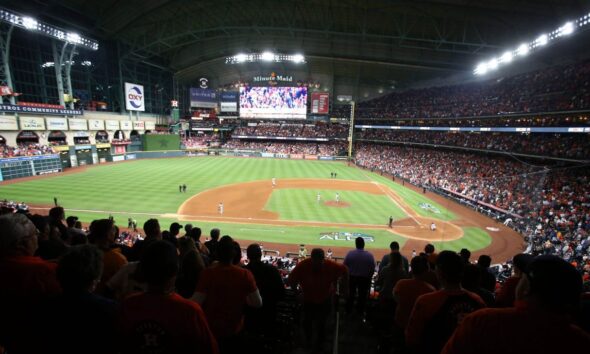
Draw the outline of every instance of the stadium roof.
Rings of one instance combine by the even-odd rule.
[[[589,10],[583,1],[559,0],[443,0],[439,1],[347,0],[307,0],[289,1],[267,0],[105,0],[97,1],[75,0],[42,0],[36,1],[6,0],[4,6],[49,21],[77,28],[100,39],[121,41],[126,58],[150,63],[174,71],[179,80],[192,80],[204,74],[217,78],[219,84],[264,71],[260,64],[228,65],[224,62],[225,57],[237,54],[270,50],[286,54],[303,53],[308,62],[294,69],[285,64],[284,70],[304,70],[312,77],[316,72],[352,80],[357,85],[364,82],[387,86],[404,86],[412,82],[472,71],[475,63],[518,43],[536,37],[541,31],[553,28]]]

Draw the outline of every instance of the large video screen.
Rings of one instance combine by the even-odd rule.
[[[305,119],[307,110],[307,87],[240,87],[240,118],[267,119]]]

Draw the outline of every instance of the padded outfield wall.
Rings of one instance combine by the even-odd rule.
[[[144,134],[142,137],[144,151],[159,151],[180,150],[180,139],[179,135],[171,134]]]

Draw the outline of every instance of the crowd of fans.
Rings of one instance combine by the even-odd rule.
[[[433,118],[427,119],[385,119],[381,120],[369,119],[359,119],[355,120],[356,124],[374,125],[372,124],[399,126],[421,126],[444,127],[568,127],[572,126],[581,127],[587,127],[590,123],[588,115],[577,115],[557,114],[559,115],[524,116],[506,117],[508,116],[481,118],[451,118],[437,119]]]
[[[271,141],[253,141],[238,139],[231,139],[224,144],[221,148],[236,150],[254,150],[262,152],[282,154],[299,154],[310,155],[337,156],[343,154],[346,149],[346,142],[340,142],[313,143],[309,142],[288,142],[290,143]]]
[[[233,131],[233,135],[259,136],[282,137],[324,138],[328,138],[332,139],[337,138],[345,138],[348,133],[348,126],[339,124],[296,124],[260,123],[255,126],[244,126],[238,127]]]
[[[181,143],[184,147],[188,149],[195,148],[214,147],[219,146],[220,142],[220,136],[217,134],[204,134],[200,135],[195,135],[182,139]]]
[[[583,61],[573,64],[555,66],[510,77],[450,86],[408,90],[403,92],[396,92],[358,104],[356,114],[357,118],[434,118],[457,117],[488,116],[503,114],[548,112],[590,109],[590,61]],[[335,113],[339,116],[348,117],[350,108],[342,105]]]
[[[589,271],[590,264],[590,194],[588,190],[590,171],[587,167],[558,168],[552,169],[540,166],[533,166],[517,160],[458,152],[395,146],[372,145],[363,143],[357,146],[356,155],[356,163],[360,166],[392,174],[419,186],[440,191],[447,195],[466,199],[486,208],[491,207],[495,210],[502,209],[502,221],[523,234],[528,244],[528,251],[534,254],[553,254],[558,255],[576,265],[580,271]]]
[[[49,154],[54,154],[55,152],[51,146],[38,144],[39,143],[20,143],[16,147],[5,145],[0,145],[0,157],[3,158],[13,157],[30,156],[42,155]]]
[[[396,130],[386,130],[370,129],[357,133],[357,139],[389,141],[393,142],[442,145],[497,151],[566,158],[584,160],[590,159],[590,139],[588,134],[555,134],[541,133],[537,134],[525,133],[520,134],[510,133],[479,133],[451,132]]]
[[[570,352],[590,345],[588,306],[588,293],[584,294],[583,279],[573,266],[559,257],[518,254],[512,260],[513,274],[500,285],[490,268],[491,257],[483,255],[473,264],[469,250],[436,252],[431,244],[409,261],[400,254],[397,242],[391,242],[390,251],[378,264],[370,252],[366,251],[363,238],[359,236],[341,264],[330,260],[321,248],[312,249],[310,257],[301,256],[295,260],[282,257],[265,257],[261,246],[253,243],[247,247],[245,259],[240,244],[214,227],[207,242],[202,242],[202,230],[196,226],[173,223],[164,231],[156,218],[144,222],[142,234],[129,245],[115,243],[122,238],[113,218],[94,220],[85,231],[75,216],[66,217],[63,207],[55,207],[45,216],[28,214],[24,211],[0,215],[0,310],[0,349],[10,353],[56,352],[65,353],[222,353],[251,352],[266,353],[287,352],[301,346],[313,353],[326,350],[326,325],[338,294],[345,300],[346,319],[342,325],[361,326],[368,320],[397,352],[408,349],[416,353],[490,353],[532,350],[536,353]],[[291,335],[285,346],[278,346],[285,326],[302,329],[305,340],[299,341]],[[284,301],[292,301],[295,315],[285,319],[280,314]],[[537,341],[539,333],[550,333],[563,340]],[[374,278],[376,301],[369,298]]]

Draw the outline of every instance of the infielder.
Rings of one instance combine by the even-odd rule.
[[[435,231],[436,229],[437,228],[435,223],[433,222],[432,222],[430,227],[431,231]]]
[[[339,193],[336,193],[335,198],[336,203],[339,203],[340,201],[340,197]]]
[[[276,179],[274,176],[272,179],[272,188],[276,187]]]
[[[318,193],[316,199],[317,197],[317,203],[319,204],[321,201],[321,195],[322,194]]]
[[[223,216],[224,208],[223,202],[220,202],[218,206],[218,210],[221,216],[222,214]]]

